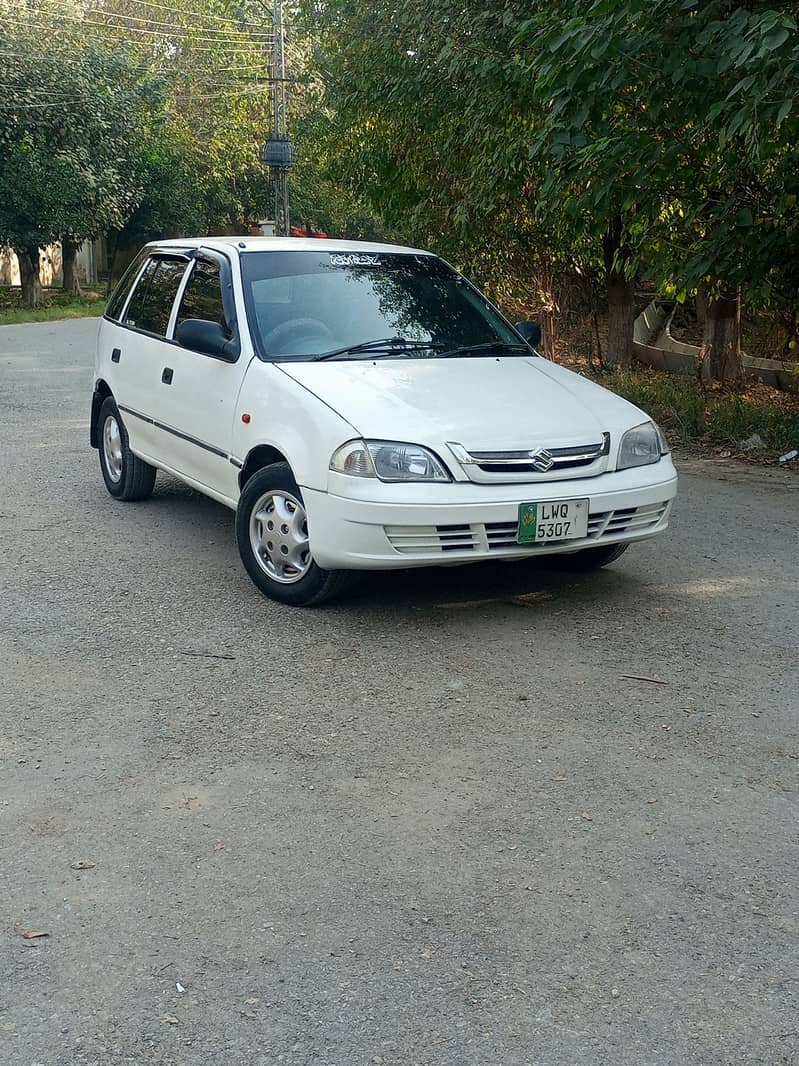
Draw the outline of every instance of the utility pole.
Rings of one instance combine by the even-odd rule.
[[[288,137],[286,107],[285,45],[283,19],[283,0],[274,0],[273,23],[272,85],[273,119],[272,133],[262,152],[262,160],[273,171],[275,236],[289,236],[289,206],[288,173],[292,160],[292,145]]]

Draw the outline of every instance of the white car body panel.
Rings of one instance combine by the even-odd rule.
[[[362,358],[329,362],[261,360],[246,326],[246,311],[237,257],[240,251],[320,250],[321,241],[271,238],[211,238],[158,242],[158,250],[215,249],[230,258],[242,351],[234,364],[184,349],[171,338],[179,295],[165,340],[104,319],[99,334],[95,383],[105,383],[117,400],[134,453],[232,508],[238,504],[242,466],[264,446],[285,457],[304,495],[313,558],[326,569],[383,569],[577,551],[593,545],[643,539],[665,531],[677,482],[670,455],[649,466],[615,470],[622,433],[649,418],[630,403],[572,372],[536,356],[482,356],[467,358]],[[453,476],[450,482],[385,483],[375,478],[350,477],[330,470],[330,457],[343,443],[360,437],[422,445],[435,453]],[[587,477],[577,471],[514,475],[484,483],[458,461],[453,442],[473,451],[511,451],[595,445],[609,434],[609,447]],[[513,533],[522,503],[589,499],[589,536],[585,539],[533,545],[516,543]],[[360,242],[325,241],[324,253],[429,255],[420,250]],[[172,385],[163,385],[160,377],[166,367],[173,369]],[[110,362],[114,348],[122,350],[119,363]]]
[[[329,406],[302,388],[285,371],[286,363],[274,364],[255,359],[250,365],[238,402],[234,423],[232,449],[233,457],[243,463],[251,451],[260,445],[273,447],[287,457],[299,487],[326,491],[330,456],[341,443],[358,435],[354,427]],[[249,424],[242,423],[243,413],[251,415]]]
[[[446,359],[389,359],[323,363],[303,362],[280,364],[284,372],[341,413],[362,437],[424,444],[445,453],[447,442],[458,442],[470,449],[525,449],[600,442],[604,430],[617,437],[620,431],[647,418],[619,396],[593,385],[583,396],[578,385],[586,380],[539,357],[507,356]]]

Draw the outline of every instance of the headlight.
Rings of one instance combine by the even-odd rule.
[[[668,452],[668,446],[661,432],[652,421],[648,421],[626,432],[622,437],[617,465],[618,470],[653,464],[659,461],[662,455]]]
[[[359,477],[375,477],[387,482],[426,481],[451,481],[449,473],[437,457],[427,449],[417,445],[376,440],[354,440],[343,445],[331,456],[330,469],[347,475]]]

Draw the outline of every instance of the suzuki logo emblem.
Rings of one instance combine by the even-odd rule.
[[[554,463],[553,457],[547,449],[543,448],[538,449],[529,453],[534,469],[539,472],[546,472],[550,470]]]

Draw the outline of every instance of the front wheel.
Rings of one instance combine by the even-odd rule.
[[[101,472],[108,491],[113,497],[125,501],[137,501],[146,499],[152,494],[158,470],[131,452],[127,433],[114,400],[109,396],[103,401],[98,415],[97,434]]]
[[[349,582],[351,576],[345,572],[324,570],[315,563],[310,550],[307,517],[301,492],[287,463],[277,463],[257,471],[247,482],[240,497],[236,515],[236,535],[241,559],[250,577],[260,590],[273,599],[295,606],[310,606],[328,601],[340,593]]]
[[[561,569],[579,572],[589,572],[600,568],[619,558],[627,549],[629,545],[625,543],[615,543],[607,545],[599,546],[586,549],[573,553],[553,556],[553,560]]]

